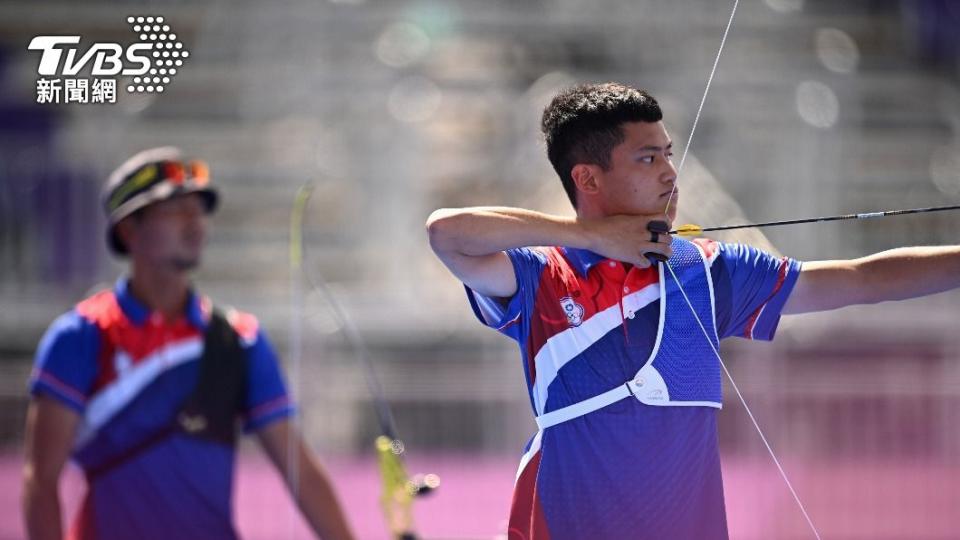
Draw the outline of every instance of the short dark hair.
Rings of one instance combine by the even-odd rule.
[[[662,120],[662,112],[656,99],[643,90],[612,82],[607,83],[579,85],[560,92],[544,110],[541,122],[541,129],[546,141],[548,158],[556,171],[572,204],[576,208],[576,189],[571,173],[573,166],[579,163],[597,164],[605,170],[609,168],[612,149],[624,139],[622,123],[639,121],[652,123]]]

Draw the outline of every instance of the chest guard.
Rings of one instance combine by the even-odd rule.
[[[704,256],[699,247],[686,240],[674,238],[671,245],[674,253],[668,262],[673,273],[663,264],[659,264],[660,304],[660,315],[657,338],[650,356],[645,364],[627,384],[634,396],[644,404],[658,406],[704,406],[722,408],[722,386],[721,367],[713,350],[719,350],[719,341],[716,330],[713,287],[711,275]],[[709,342],[705,339],[704,332],[709,336]],[[682,290],[677,283],[678,279],[682,285]]]
[[[719,341],[716,330],[713,285],[705,255],[695,243],[674,237],[671,245],[673,252],[667,269],[664,262],[659,265],[660,309],[657,337],[652,352],[644,365],[632,379],[601,394],[537,417],[536,422],[541,430],[579,417],[631,396],[649,406],[704,406],[718,409],[722,407],[722,389],[721,368],[715,350],[719,350]]]

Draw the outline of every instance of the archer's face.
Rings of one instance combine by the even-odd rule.
[[[665,211],[677,178],[677,171],[672,162],[672,143],[662,122],[629,122],[621,125],[625,139],[612,150],[609,170],[599,172],[598,185],[605,214],[652,215],[661,214]],[[676,212],[678,191],[673,191],[673,199],[669,203],[668,221],[673,222]]]
[[[149,205],[142,210],[139,219],[134,221],[128,245],[132,257],[140,258],[149,264],[184,271],[196,267],[199,263],[206,235],[207,218],[203,198],[195,193],[176,197]]]

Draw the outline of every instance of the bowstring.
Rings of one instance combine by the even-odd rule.
[[[710,337],[698,314],[688,297],[681,282],[677,277],[668,260],[664,264],[677,286],[679,291],[698,324],[712,351],[726,375],[772,460],[816,539],[821,539],[818,531],[784,469],[756,419],[752,411]],[[720,59],[739,4],[739,0],[735,0],[702,96],[695,117],[692,127],[677,170],[677,178],[674,183],[663,214],[669,222],[669,209],[677,188],[680,173],[683,168],[687,154],[691,146],[694,135]]]

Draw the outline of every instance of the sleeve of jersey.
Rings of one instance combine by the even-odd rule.
[[[71,311],[61,316],[52,323],[41,340],[36,354],[34,366],[29,382],[29,391],[32,396],[46,395],[55,399],[79,414],[83,414],[91,390],[97,374],[97,356],[100,344],[100,338],[98,328],[75,312]]]
[[[733,336],[749,339],[772,340],[776,332],[783,308],[795,284],[801,269],[801,262],[785,257],[777,257],[753,247],[740,244],[713,243],[717,250],[711,269],[714,283],[718,332],[721,338]]]
[[[541,274],[547,263],[546,256],[535,249],[527,248],[518,248],[505,251],[513,266],[518,287],[517,292],[508,300],[493,298],[482,295],[465,286],[468,299],[476,317],[484,324],[499,331],[517,341],[522,341],[522,315],[532,313]]]
[[[277,420],[294,415],[295,408],[289,397],[281,372],[277,356],[263,331],[259,329],[253,342],[247,342],[248,362],[248,380],[244,431],[248,433],[255,431]]]

